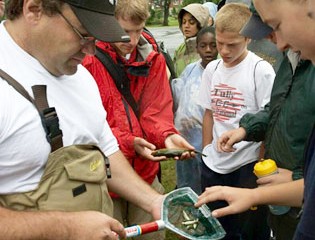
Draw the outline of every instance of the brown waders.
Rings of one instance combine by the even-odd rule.
[[[11,209],[20,210],[47,210],[70,211],[76,211],[93,210],[102,212],[112,216],[113,214],[113,204],[107,190],[106,179],[110,177],[109,160],[97,146],[93,145],[74,145],[63,147],[62,138],[62,132],[59,128],[59,121],[55,108],[49,108],[46,96],[46,86],[42,85],[33,86],[34,100],[21,85],[0,69],[0,76],[4,79],[33,104],[39,112],[46,134],[47,140],[50,144],[52,149],[47,161],[45,169],[37,188],[30,192],[0,195],[0,205]]]

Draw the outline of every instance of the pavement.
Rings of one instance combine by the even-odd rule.
[[[167,49],[172,57],[174,56],[174,52],[175,50],[184,40],[183,36],[178,26],[170,26],[172,27],[167,26],[165,27],[147,27],[153,35],[158,42],[163,40],[165,48]]]

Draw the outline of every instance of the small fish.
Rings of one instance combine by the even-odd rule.
[[[172,149],[162,148],[164,149],[159,149],[155,151],[152,152],[152,155],[155,156],[164,156],[168,158],[176,157],[180,157],[182,154],[186,152],[199,154],[205,157],[207,157],[206,155],[201,152],[196,150],[182,149]]]
[[[192,225],[192,226],[200,221],[198,220],[200,219],[196,219],[194,220],[189,220],[182,222],[182,225]]]
[[[190,220],[191,220],[186,212],[183,210],[183,215],[184,219],[189,221]]]

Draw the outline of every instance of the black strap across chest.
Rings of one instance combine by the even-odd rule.
[[[139,106],[138,104],[131,93],[130,88],[130,80],[126,74],[124,68],[120,64],[116,64],[112,59],[110,55],[100,48],[98,46],[96,49],[96,56],[101,62],[107,70],[113,79],[117,88],[122,95],[128,103],[139,120],[140,114],[139,110]]]
[[[63,143],[62,138],[63,134],[59,127],[59,120],[56,111],[54,107],[49,107],[47,99],[47,85],[36,85],[32,86],[32,90],[35,98],[32,98],[22,85],[13,78],[7,73],[0,69],[0,77],[7,81],[13,88],[34,105],[39,113],[41,120],[43,126],[46,133],[46,138],[51,146],[51,152],[63,147]]]

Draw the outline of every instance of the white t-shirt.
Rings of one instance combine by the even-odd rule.
[[[39,62],[16,44],[6,30],[3,21],[0,25],[0,68],[6,72],[19,82],[33,96],[31,86],[38,84],[47,85],[47,99],[50,107],[55,107],[58,115],[60,127],[63,132],[63,140],[64,146],[76,144],[97,144],[108,157],[119,149],[116,139],[113,135],[106,120],[106,113],[103,108],[97,86],[93,78],[85,68],[80,65],[76,74],[69,76],[56,77],[51,75]],[[42,175],[50,150],[50,146],[46,139],[46,135],[38,112],[33,105],[4,80],[0,78],[0,194],[23,192],[35,189]]]
[[[198,102],[203,107],[212,111],[214,123],[213,130],[213,142],[204,148],[203,152],[208,157],[203,157],[203,161],[209,168],[218,173],[225,174],[232,172],[247,164],[257,160],[259,153],[260,143],[248,142],[243,141],[233,146],[238,149],[232,153],[219,153],[216,148],[217,139],[225,132],[239,127],[239,122],[242,116],[247,113],[255,113],[262,109],[265,104],[269,102],[272,87],[275,75],[273,68],[268,62],[262,60],[256,55],[249,51],[245,59],[236,66],[229,68],[225,67],[222,59],[215,60],[208,64],[203,74],[200,93]]]

